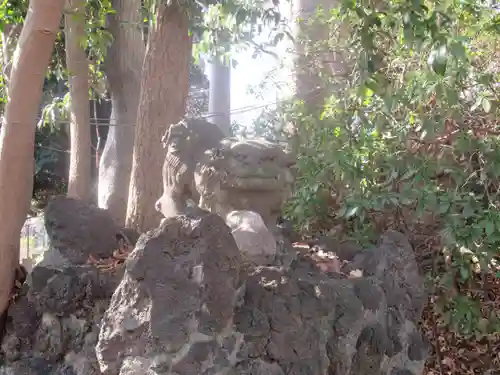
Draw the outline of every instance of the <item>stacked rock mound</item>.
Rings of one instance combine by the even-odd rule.
[[[50,240],[50,248],[45,253],[41,265],[54,266],[59,267],[72,264],[86,264],[89,258],[110,258],[120,245],[120,241],[130,246],[137,241],[138,234],[127,228],[119,228],[108,211],[75,199],[59,196],[50,200],[44,214],[46,231]]]
[[[45,252],[43,260],[35,267],[10,307],[7,314],[7,320],[1,348],[0,375],[94,375],[101,374],[95,353],[102,317],[108,306],[110,299],[123,276],[123,264],[104,271],[99,262],[94,265],[87,264],[89,259],[111,259],[126,235],[128,241],[135,242],[136,234],[129,230],[123,230],[116,226],[108,212],[74,199],[63,197],[56,197],[50,201],[45,213],[45,226],[51,242],[51,248]]]
[[[41,267],[35,267],[31,275],[30,285],[26,284],[18,299],[13,302],[8,312],[8,321],[2,345],[2,363],[0,367],[0,374],[5,375],[94,375],[101,374],[95,353],[101,319],[109,304],[109,300],[121,278],[122,270],[114,273],[105,273],[92,266],[74,265],[60,269]]]
[[[158,228],[141,237],[126,264],[125,275],[113,296],[102,323],[97,351],[101,371],[106,375],[152,374],[179,375],[244,375],[304,375],[328,374],[345,375],[417,375],[422,373],[428,347],[416,326],[426,298],[411,247],[400,232],[387,232],[382,236],[380,245],[371,252],[362,252],[343,268],[345,272],[351,272],[353,266],[363,272],[363,276],[352,278],[346,276],[325,274],[307,257],[301,256],[289,267],[255,266],[244,264],[236,243],[220,216],[210,213],[170,217]]]
[[[327,375],[418,375],[422,373],[428,346],[416,327],[425,299],[422,279],[418,274],[411,247],[401,233],[389,232],[382,235],[380,245],[372,251],[349,253],[349,259],[339,272],[324,272],[311,254],[302,254],[288,267],[262,266],[246,262],[224,220],[218,215],[195,209],[192,213],[166,219],[159,228],[142,235],[125,264],[105,272],[97,266],[84,264],[66,255],[64,264],[36,266],[20,294],[9,309],[6,333],[2,345],[1,375],[130,375],[134,374],[167,375],[274,375]],[[48,231],[61,254],[71,254],[70,247],[93,249],[94,256],[110,254],[96,244],[85,246],[80,242],[63,243],[64,235],[58,210],[48,210]],[[72,217],[73,226],[83,225],[91,208],[87,206],[86,215]],[[64,230],[73,231],[67,221]],[[72,205],[59,199],[59,204]]]

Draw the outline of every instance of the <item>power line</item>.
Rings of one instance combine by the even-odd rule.
[[[291,102],[295,99],[290,99],[278,100],[261,105],[245,106],[229,111],[228,115],[240,114],[256,110],[261,109],[274,105],[283,104],[289,102]],[[111,123],[112,119],[110,118],[93,118],[89,121],[91,126],[135,126],[135,123],[128,123],[113,124]],[[228,116],[224,113],[213,113],[215,112],[202,115],[197,117],[203,119],[204,119],[222,116]],[[312,90],[306,94],[308,96],[312,94],[311,98],[317,97],[320,93],[321,89],[317,88]],[[71,120],[55,120],[59,124],[71,124]],[[40,117],[36,120],[38,122],[43,119]]]
[[[70,153],[70,150],[65,150],[43,145],[38,145],[37,147],[42,149],[46,149],[52,151],[64,153]],[[315,98],[321,94],[321,89],[317,88],[317,89],[312,90],[308,93],[305,95],[311,95],[311,99]],[[278,104],[283,103],[290,102],[294,99],[284,99],[286,100],[281,100],[266,104],[262,106],[258,106],[257,108],[268,106],[274,104]],[[70,123],[70,121],[65,121],[62,123]],[[114,124],[108,124],[111,126],[117,126]],[[92,147],[95,152],[95,148],[93,145]],[[94,125],[101,125],[99,124],[91,124]],[[119,125],[123,127],[123,124]],[[325,106],[320,106],[323,107]],[[126,124],[129,125],[131,124]]]

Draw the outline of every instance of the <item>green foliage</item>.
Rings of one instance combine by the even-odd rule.
[[[192,58],[190,63],[189,76],[189,89],[186,112],[188,116],[199,117],[208,112],[208,96],[209,82],[200,66],[194,63],[194,59]]]
[[[326,100],[321,116],[312,115],[300,102],[285,115],[298,126],[302,143],[298,160],[299,176],[295,195],[288,205],[287,214],[304,231],[328,231],[341,225],[343,234],[365,243],[372,241],[385,229],[392,228],[409,234],[418,248],[425,248],[432,240],[436,251],[428,254],[438,264],[433,271],[434,288],[440,297],[438,306],[450,325],[465,334],[483,335],[498,330],[498,316],[483,315],[469,290],[477,289],[479,276],[492,271],[500,246],[500,130],[497,125],[499,89],[497,84],[500,72],[498,50],[500,17],[485,3],[466,0],[436,1],[385,1],[376,6],[369,0],[356,1],[346,0],[325,18],[332,38],[327,42],[341,51],[350,75],[332,80],[332,96]],[[451,261],[445,261],[442,247],[447,249]]]
[[[116,13],[112,6],[112,0],[87,0],[86,15],[85,26],[86,24],[86,37],[82,42],[83,47],[89,51],[89,58],[96,66],[102,63],[107,53],[108,48],[113,39],[111,33],[106,28],[108,14],[109,15]]]
[[[1,0],[0,7],[0,31],[3,32],[6,25],[13,25],[22,23],[26,14],[28,7],[28,0]]]
[[[286,27],[286,22],[277,9],[277,3],[263,0],[232,0],[225,2],[194,2],[192,16],[192,32],[196,43],[194,53],[198,59],[200,53],[205,53],[219,58],[224,62],[231,53],[242,49],[252,47],[256,53],[273,53],[267,49],[274,46],[286,36],[290,34]],[[265,42],[259,43],[255,40],[267,29],[269,34]]]

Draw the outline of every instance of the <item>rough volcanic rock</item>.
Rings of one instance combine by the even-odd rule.
[[[262,267],[255,269],[248,279],[243,305],[236,311],[234,328],[245,336],[240,355],[247,358],[258,358],[269,364],[278,364],[285,374],[293,375],[306,374],[318,375],[326,373],[352,375],[390,374],[393,368],[400,366],[416,375],[422,373],[428,348],[427,344],[422,338],[415,323],[405,318],[406,312],[404,308],[388,308],[386,296],[379,280],[373,278],[345,279],[333,279],[309,266],[305,259],[299,258],[292,269],[286,270],[280,268]],[[419,355],[409,356],[412,346]],[[267,372],[252,372],[263,375]]]
[[[141,237],[127,263],[125,275],[114,295],[102,323],[97,351],[100,367],[104,375],[124,375],[146,373],[152,375],[322,375],[326,373],[340,375],[392,375],[397,372],[421,375],[428,352],[428,343],[422,338],[416,324],[424,302],[423,282],[418,274],[411,246],[400,233],[388,232],[382,236],[381,245],[371,253],[365,251],[354,258],[353,265],[364,273],[362,277],[355,278],[323,273],[310,258],[300,256],[288,267],[255,266],[243,265],[244,261],[228,228],[217,214],[199,213],[165,219],[159,228]]]
[[[407,318],[415,322],[420,318],[427,299],[427,295],[424,286],[424,281],[418,270],[418,265],[411,245],[405,236],[401,233],[396,231],[391,230],[384,233],[380,238],[380,245],[375,249],[368,251],[364,251],[354,257],[353,261],[342,270],[347,273],[357,269],[362,270],[365,277],[374,277],[380,280],[383,289],[388,299],[388,305],[391,307],[399,307],[402,303]]]
[[[111,256],[113,252],[117,247],[117,236],[120,232],[120,229],[115,223],[111,215],[105,210],[79,200],[61,196],[52,199],[47,206],[45,213],[45,225],[52,249],[59,253],[72,264],[84,264],[91,254],[95,257],[99,257],[106,258]]]
[[[332,253],[340,259],[338,260],[344,261],[351,262],[355,256],[360,254],[364,250],[355,242],[350,240],[341,242],[334,238],[329,236],[322,236],[306,243],[313,249],[323,251],[323,252]]]
[[[200,216],[181,216],[164,219],[160,227],[141,236],[126,264],[125,276],[114,294],[109,307],[102,322],[97,352],[102,372],[107,375],[147,373],[152,374],[214,374],[234,364],[241,335],[232,330],[233,308],[241,285],[240,278],[241,257],[234,239],[222,218],[215,214],[203,212]]]
[[[159,227],[141,236],[125,264],[113,273],[101,271],[92,266],[70,264],[60,268],[36,266],[17,299],[8,310],[7,331],[1,346],[0,375],[320,375],[421,375],[429,347],[416,326],[427,296],[419,273],[411,245],[401,233],[389,231],[382,235],[378,246],[370,250],[338,253],[346,265],[333,267],[319,263],[319,255],[301,254],[285,265],[259,266],[246,261],[228,227],[220,216],[196,208],[181,216],[164,219]]]
[[[283,238],[284,237],[288,239],[290,243],[298,242],[301,240],[301,236],[294,230],[293,225],[291,221],[282,217],[278,217],[278,221],[277,224],[276,229],[280,234]]]
[[[1,347],[1,356],[0,375],[95,375],[100,374],[95,353],[100,321],[108,305],[110,299],[123,274],[123,267],[111,272],[104,273],[91,266],[72,266],[58,270],[53,268],[35,267],[31,275],[30,285],[25,284],[20,295],[11,305],[8,312],[6,331]]]

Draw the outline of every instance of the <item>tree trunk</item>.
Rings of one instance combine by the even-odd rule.
[[[169,125],[178,121],[184,116],[189,82],[189,67],[192,44],[189,35],[189,23],[187,15],[181,5],[174,1],[169,5],[163,4],[159,6],[156,26],[154,30],[150,30],[147,50],[144,63],[140,98],[136,128],[133,160],[126,220],[127,226],[143,232],[157,226],[161,217],[159,213],[155,210],[154,203],[161,194],[162,186],[161,172],[165,153],[160,141]]]
[[[216,125],[221,129],[225,136],[229,136],[231,129],[231,65],[225,65],[216,58],[208,62],[209,96],[209,106],[208,111],[213,117],[207,119]]]
[[[91,185],[91,143],[89,97],[89,66],[85,50],[81,46],[82,39],[85,38],[85,0],[68,0],[68,7],[71,13],[65,15],[66,51],[66,62],[69,73],[70,109],[71,114],[70,129],[70,162],[68,182],[68,196],[84,200],[90,199]]]
[[[325,13],[338,5],[338,0],[294,0],[292,13],[296,16],[294,49],[296,54],[294,59],[295,73],[295,93],[297,98],[303,101],[307,111],[319,119],[324,109],[326,98],[334,92],[341,94],[341,89],[346,73],[346,67],[339,50],[334,51],[329,45],[330,25],[321,20],[315,18],[318,7],[322,7]],[[288,135],[293,152],[297,153],[302,145],[307,145],[306,137],[293,123],[284,130]],[[328,86],[328,78],[336,76],[334,88]],[[342,31],[344,26],[340,25]]]
[[[296,75],[296,96],[303,101],[310,112],[319,115],[323,110],[326,97],[332,93],[326,89],[326,76],[337,76],[335,90],[340,89],[346,70],[340,51],[333,51],[328,43],[330,26],[320,19],[315,19],[318,6],[322,7],[326,14],[331,9],[338,5],[338,0],[295,0],[293,12],[301,22],[296,25],[296,37],[294,45],[296,53],[295,63]]]
[[[34,161],[33,156],[36,121],[42,94],[44,79],[60,23],[65,0],[30,0],[29,8],[14,56],[9,87],[9,100],[6,106],[4,121],[0,134],[0,217],[5,219],[0,227],[0,311],[4,311],[9,302],[15,268],[19,261],[19,252],[20,232],[29,209],[33,186]]]
[[[140,1],[115,0],[113,4],[116,14],[109,16],[109,28],[114,37],[114,41],[108,53],[106,64],[106,73],[108,80],[112,103],[112,112],[110,126],[104,150],[102,154],[99,169],[98,201],[99,207],[108,209],[118,224],[124,225],[126,213],[134,144],[135,126],[139,101],[142,64],[144,60],[145,48],[142,38],[141,27],[142,19],[139,11]]]

